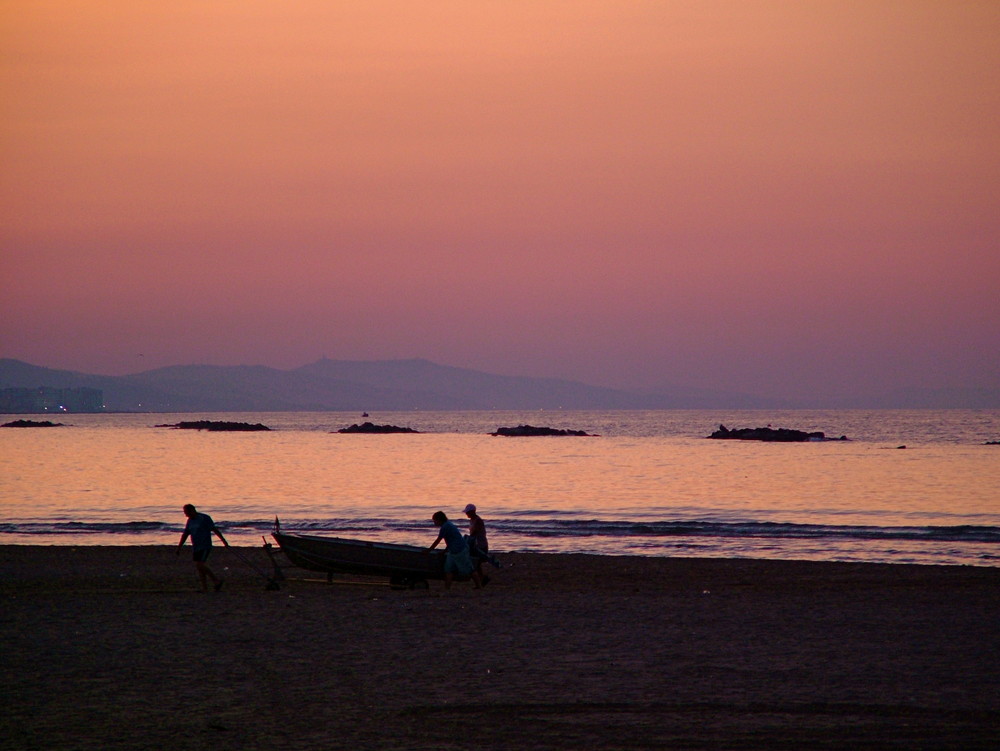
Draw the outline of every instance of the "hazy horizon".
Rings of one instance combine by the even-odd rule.
[[[259,1],[151,5],[114,0],[98,4],[55,1],[4,6],[0,68],[0,248],[0,355],[50,368],[117,376],[178,364],[261,365],[287,370],[318,360],[421,360],[502,375],[561,378],[611,388],[654,391],[693,387],[787,399],[833,399],[910,388],[1000,389],[1000,3],[917,0],[846,5],[832,2],[556,2],[414,5],[393,0],[359,5],[308,0],[288,6]]]

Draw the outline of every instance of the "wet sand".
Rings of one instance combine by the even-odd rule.
[[[187,547],[179,559],[171,547],[56,547],[0,546],[0,749],[652,749],[994,749],[1000,742],[1000,569],[706,559],[660,559],[571,555],[510,554],[484,591],[459,583],[447,594],[439,581],[426,590],[393,590],[377,580],[329,584],[320,576],[289,567],[278,591],[234,552],[217,548],[210,563],[227,578],[222,592],[200,593]],[[241,554],[270,574],[262,550],[245,548]]]

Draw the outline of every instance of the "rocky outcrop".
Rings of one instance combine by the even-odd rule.
[[[201,421],[184,421],[174,424],[164,424],[154,426],[161,427],[179,429],[186,429],[214,431],[268,431],[272,429],[260,423],[253,424],[242,422],[212,421],[203,420]]]
[[[520,425],[516,427],[500,427],[494,432],[490,434],[494,436],[501,436],[520,437],[527,436],[531,437],[538,436],[590,436],[593,435],[581,430],[573,430],[557,429],[549,427],[536,427],[529,425]]]
[[[337,433],[351,434],[352,433],[377,434],[404,433],[420,433],[412,428],[390,425],[378,425],[367,421],[361,424],[353,424],[346,428],[338,429]]]
[[[63,423],[54,423],[50,421],[36,421],[20,419],[0,425],[0,427],[17,428],[53,427],[63,426]]]
[[[846,435],[836,439],[828,439],[823,432],[809,432],[785,428],[774,429],[770,426],[752,428],[728,429],[725,425],[720,425],[718,430],[714,431],[708,438],[718,439],[755,440],[769,442],[797,442],[835,440],[847,440]]]

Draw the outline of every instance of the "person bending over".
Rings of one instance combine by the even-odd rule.
[[[471,560],[469,549],[464,537],[455,524],[449,521],[443,511],[436,511],[432,517],[432,521],[440,528],[438,536],[430,546],[430,550],[436,548],[441,541],[445,540],[446,550],[446,556],[444,565],[445,579],[445,588],[449,590],[456,574],[463,577],[472,577],[476,589],[482,587],[482,581]]]

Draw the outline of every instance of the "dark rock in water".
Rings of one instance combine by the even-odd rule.
[[[419,433],[419,431],[406,427],[402,427],[391,425],[377,425],[370,422],[365,422],[361,424],[353,424],[349,427],[340,429],[336,433],[354,433],[377,434],[400,433]]]
[[[983,444],[985,445],[1000,445],[1000,440],[996,441],[987,441]]]
[[[178,429],[186,429],[214,431],[268,431],[272,429],[260,423],[254,424],[239,422],[215,421],[202,420],[200,421],[184,421],[174,424],[164,424],[154,426]]]
[[[536,427],[529,425],[520,425],[516,427],[500,427],[490,435],[497,436],[510,436],[514,437],[531,436],[592,436],[583,430],[572,430],[556,429],[549,427]]]
[[[50,421],[36,421],[20,419],[0,425],[0,427],[21,428],[46,427],[52,427],[65,426],[61,423],[54,423]]]
[[[797,442],[835,440],[848,440],[845,435],[837,439],[828,439],[823,432],[808,432],[785,428],[775,429],[769,426],[753,428],[727,429],[724,425],[720,425],[718,430],[712,433],[709,438],[720,439],[755,440],[769,442]]]

